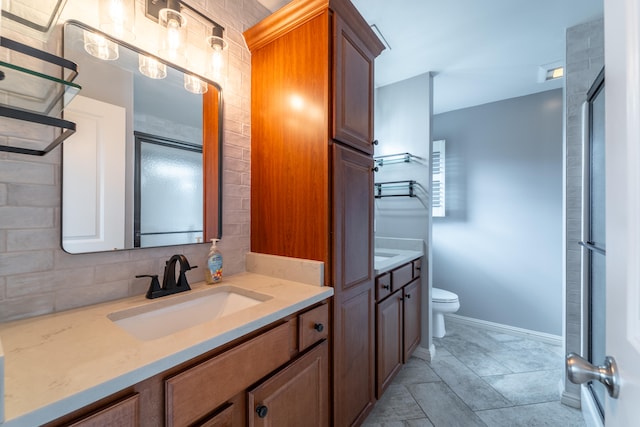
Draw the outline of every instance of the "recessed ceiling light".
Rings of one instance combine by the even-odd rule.
[[[549,81],[556,80],[564,77],[564,65],[562,61],[557,61],[545,64],[538,66],[538,82],[543,83]]]
[[[546,75],[546,80],[551,80],[561,78],[564,76],[564,69],[561,65],[560,67],[552,68],[553,69],[548,69]]]

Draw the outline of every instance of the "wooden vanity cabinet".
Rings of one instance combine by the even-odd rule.
[[[421,291],[420,270],[414,268],[414,264],[420,260],[418,259],[398,267],[390,272],[379,275],[376,279],[376,283],[387,284],[390,276],[392,293],[390,295],[384,292],[378,294],[376,309],[376,397],[380,398],[389,384],[419,344],[421,333]]]
[[[290,316],[236,341],[198,357],[49,423],[48,426],[102,427],[106,425],[121,426],[156,426],[240,427],[257,425],[326,427],[330,425],[329,386],[328,331],[332,328],[328,310],[329,301],[325,302]],[[260,405],[269,407],[268,414],[257,410]]]
[[[323,261],[325,268],[325,284],[333,287],[331,368],[332,374],[332,424],[338,426],[360,425],[375,402],[375,297],[373,263],[373,79],[374,59],[384,47],[349,0],[294,0],[243,33],[252,56],[251,104],[252,126],[251,250],[255,252]]]

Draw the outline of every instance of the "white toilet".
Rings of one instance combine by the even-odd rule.
[[[438,288],[432,288],[432,297],[431,299],[432,303],[433,325],[432,331],[435,338],[442,338],[446,335],[443,313],[455,313],[460,307],[458,295],[452,292]]]

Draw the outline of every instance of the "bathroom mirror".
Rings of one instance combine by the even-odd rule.
[[[221,237],[221,195],[222,89],[215,83],[106,35],[77,21],[67,21],[64,26],[64,56],[78,65],[79,74],[76,80],[83,90],[65,109],[64,118],[76,122],[76,133],[62,144],[62,248],[70,254],[197,243]]]

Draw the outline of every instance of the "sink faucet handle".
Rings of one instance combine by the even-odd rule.
[[[156,293],[161,291],[161,287],[159,282],[158,279],[158,275],[137,275],[134,277],[139,278],[148,277],[152,279],[148,290],[146,294],[146,298],[150,299],[155,297],[158,294]]]

